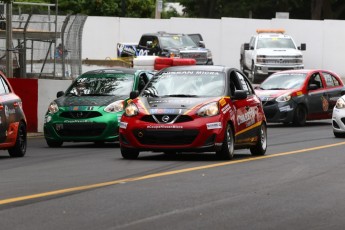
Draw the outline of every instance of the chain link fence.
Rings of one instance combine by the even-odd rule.
[[[81,55],[82,47],[82,35],[84,24],[87,18],[85,15],[58,15],[57,11],[51,9],[56,9],[54,4],[26,3],[13,2],[12,13],[12,44],[14,77],[27,78],[73,79],[82,73],[82,59]],[[5,31],[0,28],[0,65],[4,65],[6,58],[6,40]],[[0,16],[1,14],[1,0],[0,2]]]

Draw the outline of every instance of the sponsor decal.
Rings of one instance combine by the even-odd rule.
[[[291,111],[294,109],[289,106],[291,105],[286,105],[288,106],[284,106],[279,108],[280,112],[286,112]]]
[[[126,129],[128,124],[127,122],[120,122],[119,127],[123,129]]]
[[[149,110],[150,114],[182,114],[182,109],[151,109]]]
[[[162,73],[162,75],[218,75],[222,74],[220,72],[210,71],[170,71]]]
[[[303,95],[302,91],[299,91],[295,93],[297,94],[295,95],[299,96]]]
[[[230,109],[230,105],[228,104],[221,109],[221,110],[223,114],[227,113]]]
[[[88,108],[87,106],[87,110],[93,110],[95,108],[93,106],[89,106]]]
[[[207,123],[206,125],[208,130],[214,129],[218,129],[222,128],[222,126],[221,122],[215,122],[213,123]]]
[[[65,120],[64,123],[93,123],[87,120]]]
[[[322,101],[322,105],[323,111],[327,111],[329,107],[329,105],[328,100],[324,97],[322,95],[321,99]]]
[[[226,103],[225,99],[223,97],[219,102],[221,106],[224,106]]]
[[[149,101],[150,104],[159,103],[176,103],[191,104],[194,102],[190,100],[180,99],[171,99],[167,100],[161,99],[163,100],[155,100]]]
[[[173,125],[149,125],[148,124],[147,129],[183,129],[183,126]]]
[[[245,123],[247,127],[255,123],[255,119],[256,111],[255,109],[251,107],[250,109],[243,114],[239,114],[237,117],[238,126],[239,125]]]

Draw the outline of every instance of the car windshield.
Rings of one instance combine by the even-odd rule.
[[[257,43],[257,49],[268,48],[277,48],[292,49],[296,49],[295,45],[291,38],[283,38],[274,37],[270,38],[259,38],[258,42]]]
[[[162,48],[174,47],[175,48],[191,47],[195,47],[197,46],[196,44],[189,36],[185,35],[172,35],[170,36],[164,36],[160,37],[160,43]]]
[[[261,89],[268,90],[292,89],[296,89],[300,88],[303,84],[306,78],[307,74],[303,73],[283,73],[279,74],[274,74],[272,75],[263,82],[260,86]]]
[[[143,92],[142,96],[147,97],[212,97],[224,95],[225,85],[225,77],[224,73],[220,72],[212,71],[172,71],[168,72],[165,72],[159,75],[153,77]]]
[[[66,92],[66,94],[74,95],[79,96],[99,96],[118,95],[124,96],[129,95],[133,87],[134,76],[129,74],[109,74],[105,75],[89,75],[82,77],[77,78],[71,86]]]

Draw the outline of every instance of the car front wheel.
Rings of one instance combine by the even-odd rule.
[[[139,151],[138,151],[134,149],[130,149],[121,147],[121,154],[124,159],[137,159],[139,155]]]
[[[260,128],[258,136],[258,140],[255,146],[251,147],[250,150],[251,154],[254,156],[261,156],[265,155],[267,147],[267,128],[265,124],[266,123],[262,123],[261,127]]]
[[[227,124],[222,145],[220,150],[218,151],[216,151],[216,155],[219,159],[226,160],[230,160],[233,158],[234,154],[234,136],[231,125],[229,124]]]

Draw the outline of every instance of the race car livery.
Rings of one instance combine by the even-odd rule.
[[[131,91],[136,90],[141,91],[152,75],[150,72],[126,68],[116,68],[114,69],[107,69],[95,70],[87,72],[78,77],[65,92],[58,92],[57,99],[51,102],[45,115],[44,134],[48,146],[53,147],[59,147],[65,142],[91,142],[100,143],[118,141],[118,124],[123,111],[124,100],[128,98]]]
[[[138,158],[140,151],[168,152],[215,152],[220,159],[231,159],[234,153],[234,149],[249,148],[253,155],[262,155],[266,153],[267,143],[266,122],[260,99],[256,96],[250,83],[246,77],[236,69],[219,66],[183,66],[166,68],[153,77],[139,96],[134,93],[128,102],[120,124],[120,144],[122,156],[128,159]]]
[[[22,102],[19,96],[14,93],[13,89],[7,80],[4,74],[0,70],[0,150],[8,150],[9,155],[12,157],[23,157],[26,153],[27,141],[26,118],[22,106]]]
[[[327,119],[331,118],[333,109],[339,97],[345,93],[344,85],[341,79],[336,73],[326,70],[290,70],[275,73],[268,78],[257,88],[255,90],[259,97],[261,98],[266,118],[268,122],[275,122],[288,124],[292,122],[294,125],[301,126],[305,125],[307,120],[314,120]]]

